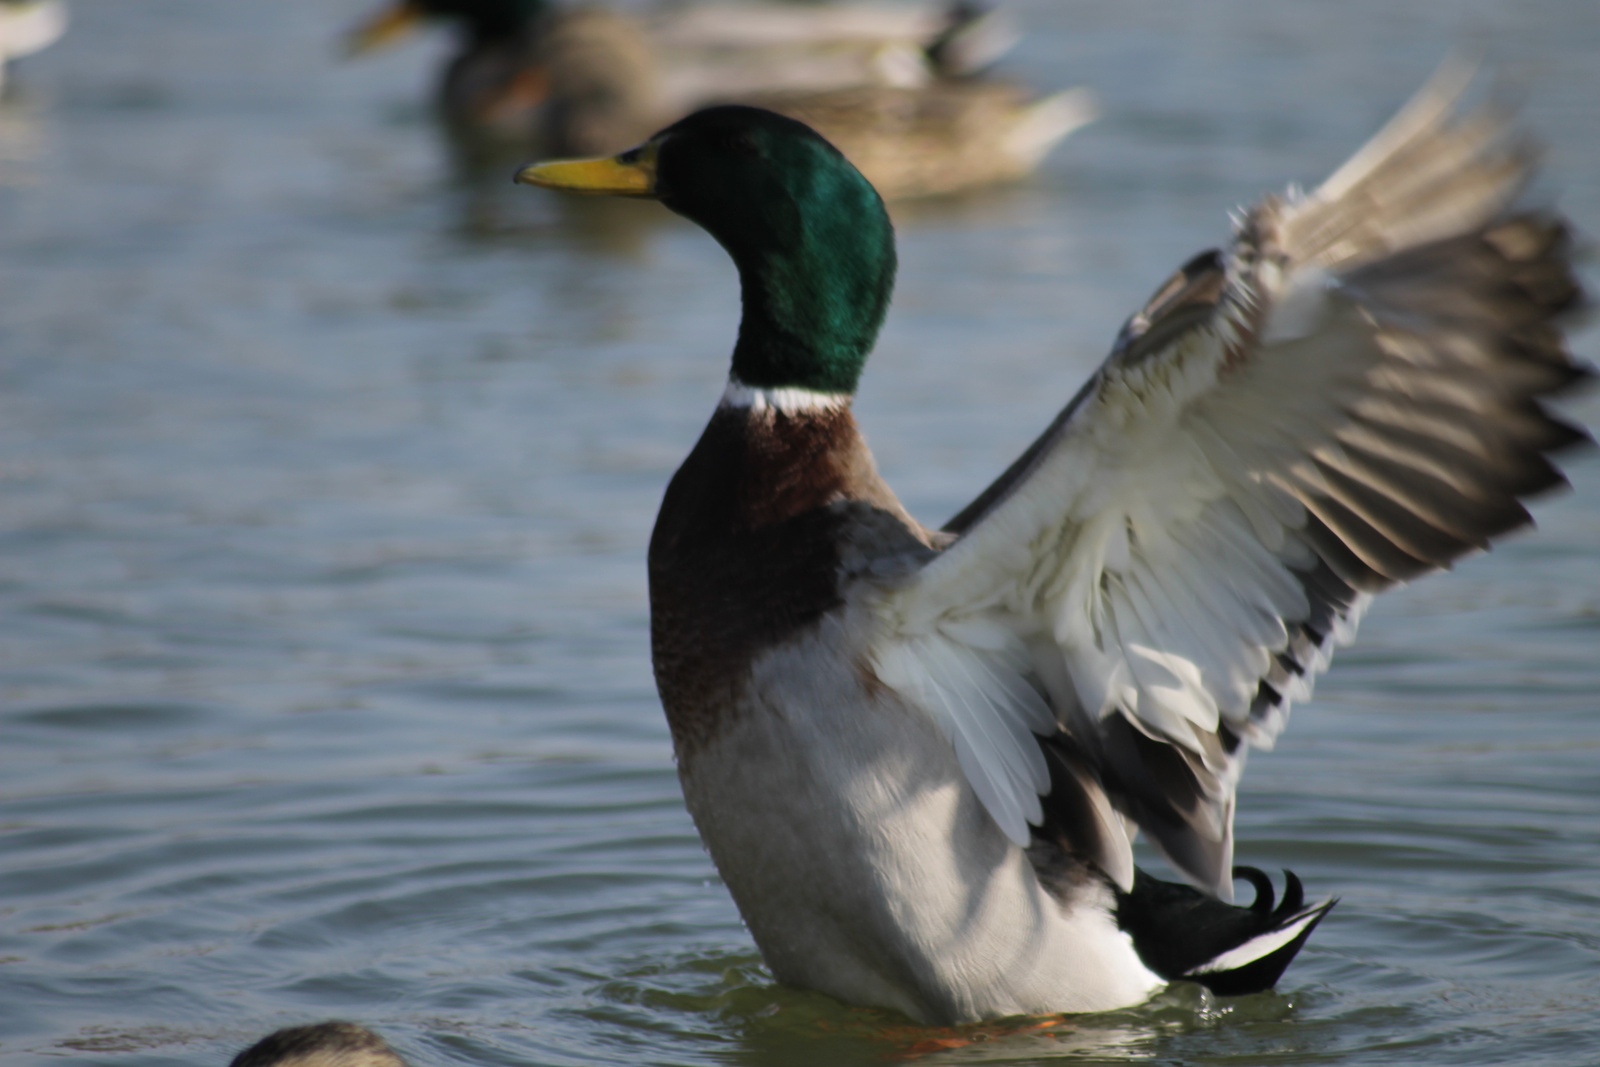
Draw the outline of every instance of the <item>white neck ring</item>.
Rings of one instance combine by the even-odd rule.
[[[783,387],[771,388],[750,386],[730,376],[719,406],[731,408],[747,408],[755,411],[772,410],[788,414],[807,412],[833,411],[848,405],[851,396],[845,393],[821,392],[798,387]]]

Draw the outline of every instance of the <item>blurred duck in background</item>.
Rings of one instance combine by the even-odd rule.
[[[229,1067],[407,1067],[406,1061],[377,1034],[357,1024],[340,1021],[328,1022],[278,1030],[238,1054]]]
[[[5,94],[7,67],[12,60],[40,51],[56,41],[64,34],[68,24],[67,8],[61,0],[0,0],[0,95]]]
[[[1016,30],[1002,14],[961,2],[946,8],[854,5],[707,4],[634,15],[598,7],[556,8],[541,0],[403,0],[374,14],[349,36],[351,53],[371,51],[426,21],[453,22],[461,32],[461,46],[446,67],[439,90],[440,108],[468,165],[520,150],[563,156],[617,152],[698,107],[735,101],[768,108],[804,121],[838,145],[887,199],[947,193],[1024,176],[1065,136],[1094,117],[1092,98],[1082,88],[1036,100],[1017,87],[975,78],[1016,42]]]

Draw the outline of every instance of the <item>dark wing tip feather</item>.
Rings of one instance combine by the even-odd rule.
[[[1215,886],[1225,879],[1232,839],[1226,835],[1219,838],[1213,826],[1215,801],[1202,768],[1197,774],[1198,758],[1176,745],[1148,736],[1124,714],[1114,714],[1101,721],[1101,743],[1097,768],[1112,804],[1140,826],[1168,859],[1200,884]]]
[[[1392,587],[1395,580],[1372,567],[1354,553],[1338,535],[1315,513],[1308,513],[1302,533],[1323,566],[1340,582],[1351,589],[1364,593],[1376,593]]]
[[[1035,841],[1044,841],[1079,864],[1090,863],[1109,875],[1116,866],[1111,857],[1118,844],[1108,839],[1091,794],[1101,788],[1098,776],[1078,751],[1070,735],[1064,733],[1048,738],[1038,738],[1050,775],[1050,790],[1041,799],[1043,822],[1033,830]],[[1048,888],[1052,878],[1044,877]]]

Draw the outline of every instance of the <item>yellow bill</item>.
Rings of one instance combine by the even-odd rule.
[[[352,56],[362,54],[380,48],[408,35],[424,20],[426,14],[417,0],[393,0],[389,5],[375,12],[350,32],[345,41],[346,53]]]
[[[656,146],[651,142],[615,157],[578,160],[553,161],[524,167],[514,177],[515,182],[537,186],[591,194],[646,198],[656,198]]]

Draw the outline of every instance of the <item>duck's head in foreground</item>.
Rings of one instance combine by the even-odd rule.
[[[756,107],[724,106],[699,111],[661,131],[639,147],[612,158],[537,164],[518,171],[518,182],[579,192],[654,199],[706,229],[729,253],[740,271],[744,313],[731,367],[735,378],[749,386],[763,388],[793,387],[831,394],[852,393],[889,307],[897,262],[893,229],[878,192],[838,150],[802,123]]]
[[[231,1062],[230,1067],[407,1067],[406,1061],[378,1034],[358,1024],[336,1020],[321,1023],[281,1029],[272,1033],[241,1052]]]

